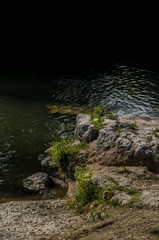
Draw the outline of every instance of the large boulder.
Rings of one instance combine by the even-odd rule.
[[[94,125],[90,122],[90,116],[85,114],[78,114],[77,118],[76,119],[76,125],[75,132],[76,138],[82,141],[84,140],[85,141],[90,142],[96,139],[98,135],[98,131]]]
[[[26,191],[36,193],[40,193],[38,194],[44,193],[46,189],[52,185],[51,179],[49,177],[47,173],[41,172],[37,172],[39,173],[36,173],[30,176],[23,180],[23,186]]]

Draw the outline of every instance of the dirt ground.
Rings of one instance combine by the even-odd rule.
[[[90,240],[94,239],[99,240],[139,240],[143,239],[147,240],[150,239],[155,240],[159,239],[159,208],[145,207],[112,206],[104,205],[100,205],[92,211],[89,211],[81,216],[78,215],[69,208],[66,203],[67,199],[59,200],[34,201],[10,202],[4,204],[0,204],[0,240],[27,240],[25,239],[34,240],[74,240],[79,239]]]
[[[62,239],[68,239],[73,240],[77,239],[90,240],[94,239],[99,240],[139,240],[143,239],[148,240],[150,239],[155,240],[159,239],[159,209],[151,209],[145,208],[141,209],[125,207],[116,207],[112,207],[106,210],[106,217],[101,220],[96,221],[89,223],[85,223],[85,226],[81,227],[81,229],[70,232],[68,237]],[[49,238],[52,239],[54,238]],[[61,239],[63,238],[58,238]]]

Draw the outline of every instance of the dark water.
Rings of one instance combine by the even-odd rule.
[[[75,123],[75,116],[71,116],[56,114],[50,114],[46,106],[47,104],[58,105],[68,105],[92,107],[99,105],[109,105],[112,109],[117,111],[119,115],[133,115],[153,117],[159,117],[159,74],[136,67],[130,67],[120,64],[100,72],[94,70],[81,74],[80,76],[66,77],[55,77],[35,74],[0,76],[0,201],[5,201],[9,199],[18,199],[24,197],[21,191],[22,179],[38,171],[41,171],[40,163],[37,158],[40,153],[43,153],[52,141],[58,140],[63,137],[67,137],[74,131]],[[55,197],[59,196],[62,194],[58,188]]]

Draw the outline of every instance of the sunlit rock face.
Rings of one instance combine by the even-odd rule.
[[[89,120],[89,116],[81,114],[77,116],[77,124],[75,129],[76,137],[80,140],[84,140],[91,139],[89,146],[89,151],[88,162],[91,163],[97,162],[102,165],[113,166],[122,166],[126,165],[133,166],[146,166],[150,170],[157,172],[159,171],[159,119],[153,119],[153,120],[141,118],[133,117],[119,117],[118,120],[111,120],[106,118],[104,119],[103,128],[100,129],[97,135],[92,138],[92,131],[87,131],[92,128],[92,124]]]
[[[84,140],[88,142],[89,142],[96,139],[98,135],[98,131],[94,125],[92,124],[91,124],[90,120],[90,116],[85,114],[86,115],[82,114],[79,114],[77,117],[77,123],[76,125],[75,134],[79,140]]]

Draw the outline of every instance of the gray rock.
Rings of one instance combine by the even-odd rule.
[[[85,141],[90,142],[96,139],[98,135],[98,131],[94,125],[90,122],[90,116],[85,114],[80,114],[77,116],[76,123],[75,134],[78,139],[81,140],[87,140]]]
[[[41,166],[48,170],[50,170],[54,172],[57,172],[59,167],[58,166],[53,160],[51,156],[47,155],[42,159],[41,164]]]
[[[41,193],[43,193],[46,189],[47,187],[51,185],[51,181],[47,174],[48,173],[41,172],[37,172],[39,173],[36,173],[30,176],[23,180],[23,185],[24,189],[30,192]]]
[[[52,145],[50,148],[49,146],[49,148],[45,150],[45,153],[49,154],[54,148]]]
[[[57,186],[58,186],[62,188],[66,188],[64,189],[68,188],[67,184],[63,183],[65,182],[57,178],[50,176],[51,179],[54,185],[55,184]]]
[[[119,166],[123,165],[132,166],[146,166],[149,170],[157,172],[159,171],[159,154],[157,150],[157,147],[159,143],[159,140],[156,134],[156,129],[159,129],[159,119],[148,120],[143,118],[119,117],[118,121],[115,120],[105,119],[103,127],[98,133],[93,129],[95,128],[90,122],[90,115],[79,114],[77,117],[77,123],[75,131],[76,135],[79,140],[85,140],[89,141],[90,138],[92,142],[89,145],[89,154],[88,158],[91,163],[97,162],[101,162],[102,165],[113,166]],[[151,136],[152,138],[149,142],[147,139],[147,136]],[[116,130],[115,126],[119,126],[119,130]],[[131,125],[135,123],[134,130]]]
[[[118,200],[118,203],[121,205],[126,205],[132,200],[132,196],[131,196],[124,192],[118,191],[117,190],[112,198],[112,200]]]
[[[140,198],[142,201],[143,205],[149,206],[152,207],[159,207],[159,193],[158,191],[154,191],[153,189],[151,190],[148,191],[148,190],[143,191],[143,192]]]
[[[41,161],[42,161],[42,159],[46,156],[44,154],[40,154],[38,157],[38,160]]]

